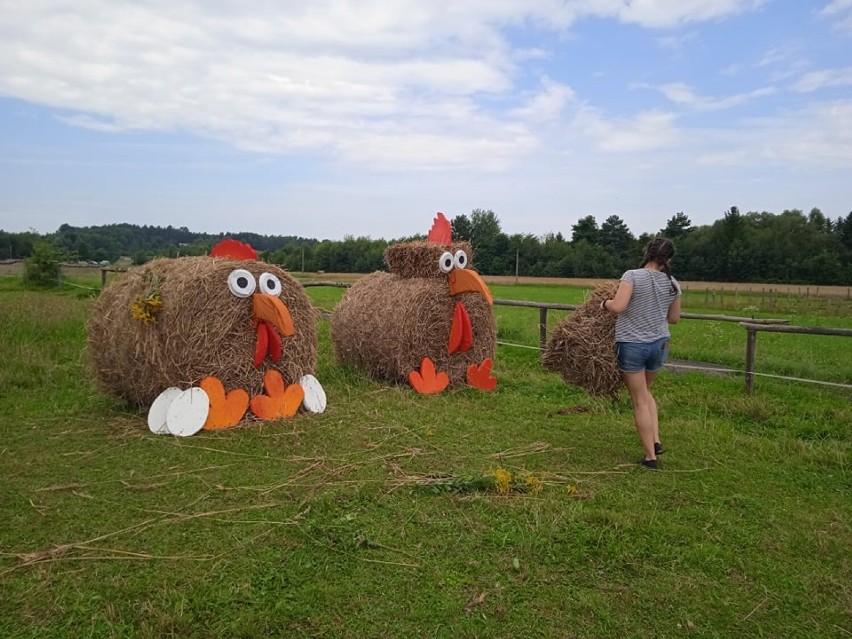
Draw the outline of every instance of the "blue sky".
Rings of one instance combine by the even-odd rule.
[[[328,239],[356,236],[391,239],[427,231],[436,210],[452,217],[478,208],[494,210],[507,233],[569,233],[580,217],[619,215],[635,234],[657,231],[680,210],[696,225],[713,223],[732,205],[744,212],[819,208],[832,219],[852,212],[852,0],[488,0],[238,1],[0,0],[0,230],[52,232],[65,222],[77,227],[126,222],[217,233],[238,231]]]

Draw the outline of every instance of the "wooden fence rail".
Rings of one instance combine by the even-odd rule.
[[[747,329],[746,354],[745,385],[746,393],[751,394],[753,389],[754,371],[756,348],[756,335],[758,331],[822,335],[847,336],[852,338],[852,329],[788,326],[759,324],[753,321],[743,321],[739,323]]]
[[[544,350],[547,340],[547,310],[576,310],[580,306],[571,304],[560,304],[545,302],[539,302],[512,300],[494,299],[494,304],[499,305],[534,308],[539,308],[539,329],[540,349]],[[747,322],[763,325],[776,325],[789,324],[789,320],[773,318],[760,319],[719,315],[711,315],[688,313],[682,313],[681,318],[686,319],[723,321],[740,323]]]
[[[710,314],[681,313],[682,319],[736,322],[747,329],[746,352],[745,388],[747,394],[752,392],[753,386],[756,343],[756,333],[760,331],[826,335],[852,336],[852,329],[789,326],[789,319],[770,318],[762,319]],[[539,309],[539,347],[542,351],[547,344],[548,310],[575,311],[580,305],[517,300],[493,299],[495,305],[535,308]],[[352,283],[332,281],[310,281],[301,283],[303,287],[325,286],[343,288],[349,288]],[[107,272],[122,272],[126,269],[116,268],[102,268],[101,272],[102,276],[102,288],[106,285]]]

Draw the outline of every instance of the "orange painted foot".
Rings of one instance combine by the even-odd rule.
[[[199,385],[208,395],[210,406],[209,412],[203,428],[207,430],[232,428],[237,425],[245,414],[249,404],[249,395],[244,389],[235,389],[226,394],[223,385],[218,378],[211,376],[200,381]]]
[[[409,373],[409,382],[416,392],[423,394],[436,394],[441,392],[449,385],[449,378],[446,372],[436,372],[434,364],[430,358],[426,357],[421,361],[420,369]]]
[[[491,375],[492,363],[491,358],[485,358],[480,365],[473,364],[468,367],[467,376],[467,380],[470,385],[476,388],[486,391],[494,391],[497,381],[495,377]]]
[[[252,413],[264,420],[269,420],[281,417],[291,417],[296,413],[304,398],[304,389],[298,384],[286,385],[280,373],[274,369],[268,369],[264,375],[264,386],[266,394],[256,396],[251,399],[250,406]]]

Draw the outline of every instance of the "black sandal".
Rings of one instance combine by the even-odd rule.
[[[636,461],[637,465],[638,464],[649,470],[658,470],[657,459],[651,460],[644,457]]]

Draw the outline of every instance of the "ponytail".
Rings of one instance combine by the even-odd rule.
[[[669,262],[675,254],[675,250],[673,242],[669,239],[664,237],[657,237],[649,242],[645,247],[643,254],[643,258],[640,264],[640,268],[645,267],[649,262],[654,262],[660,266],[661,271],[665,273],[669,279],[671,287],[672,294],[677,295],[680,291],[673,279]]]

